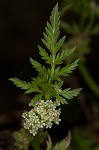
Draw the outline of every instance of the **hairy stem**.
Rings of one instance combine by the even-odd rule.
[[[91,76],[87,69],[83,63],[79,63],[79,67],[78,65],[79,69],[79,70],[83,78],[86,82],[91,90],[95,93],[95,94],[99,99],[99,87],[92,77]]]

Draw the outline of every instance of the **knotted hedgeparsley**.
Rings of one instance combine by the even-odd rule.
[[[28,130],[29,130],[30,133],[33,134],[34,137],[37,133],[39,128],[40,129],[41,129],[45,127],[46,128],[51,128],[53,123],[60,124],[58,123],[62,120],[59,118],[61,111],[60,107],[58,110],[57,107],[57,106],[61,105],[58,102],[58,101],[53,102],[52,100],[45,100],[47,101],[42,100],[40,101],[38,101],[35,105],[33,109],[31,109],[28,113],[27,111],[23,113],[22,117],[24,118],[24,128]],[[31,104],[30,105],[31,107]]]

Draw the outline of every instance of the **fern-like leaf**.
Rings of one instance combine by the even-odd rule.
[[[31,58],[30,57],[30,61],[33,66],[38,72],[42,72],[42,65],[36,61]]]
[[[69,146],[71,141],[71,136],[69,132],[69,135],[61,141],[54,146],[53,150],[67,150],[68,146]]]
[[[43,60],[46,60],[46,63],[51,64],[52,62],[52,57],[50,56],[49,55],[46,51],[45,49],[44,49],[40,46],[38,46],[39,50],[39,54],[40,54]]]
[[[59,31],[60,17],[58,9],[58,5],[57,3],[55,7],[54,7],[50,17],[50,22],[47,22],[47,27],[45,28],[45,32],[43,33],[44,39],[42,39],[42,41],[44,44],[48,49],[51,53],[51,54],[55,54],[60,48],[62,46],[65,39],[65,37],[62,38],[58,41],[57,42],[60,33]]]
[[[44,39],[43,37],[42,41],[46,47],[49,51],[48,52],[40,46],[38,46],[39,50],[39,54],[40,54],[42,59],[46,61],[45,62],[49,64],[50,66],[47,70],[46,67],[42,65],[37,61],[36,61],[31,58],[30,57],[30,61],[32,65],[36,70],[38,73],[37,77],[36,78],[32,78],[32,81],[30,82],[21,81],[21,80],[16,78],[12,78],[10,79],[16,86],[21,88],[21,89],[25,90],[25,93],[30,94],[28,93],[36,92],[31,102],[33,104],[37,101],[42,99],[42,98],[46,100],[47,99],[58,99],[59,102],[63,104],[66,103],[66,99],[70,99],[79,94],[80,89],[77,89],[73,90],[67,89],[62,91],[61,86],[62,88],[63,81],[61,80],[61,76],[67,76],[77,67],[79,59],[76,60],[71,64],[66,65],[65,67],[61,67],[60,64],[62,64],[65,58],[67,57],[74,52],[75,48],[71,49],[61,50],[60,52],[60,49],[62,46],[65,40],[65,36],[59,39],[60,32],[59,29],[60,21],[60,17],[58,9],[58,4],[56,4],[51,14],[49,23],[48,21],[47,23],[47,27],[45,28],[45,32],[43,33]]]
[[[68,146],[70,145],[71,139],[71,134],[69,131],[68,136],[58,143],[55,143],[57,144],[53,147],[52,141],[50,137],[51,136],[48,136],[47,145],[47,146],[46,150],[67,150]]]
[[[61,96],[58,96],[56,97],[58,101],[62,104],[68,104],[68,103],[65,98],[60,95]]]
[[[43,66],[39,63],[36,61],[34,61],[31,57],[30,59],[31,63],[33,66],[37,71],[42,78],[45,78],[45,81],[47,77],[48,79],[48,74],[46,69],[45,66]]]
[[[62,46],[65,40],[65,36],[63,37],[60,39],[58,39],[60,40],[56,42],[55,47],[55,53],[59,52],[58,51]]]
[[[72,90],[69,88],[66,89],[62,91],[61,91],[60,95],[67,99],[72,99],[74,97],[78,96],[79,92],[83,89],[80,88]]]
[[[38,87],[33,85],[32,83],[28,82],[28,83],[24,81],[19,80],[21,79],[16,78],[12,78],[10,79],[13,83],[14,84],[18,87],[22,88],[20,89],[27,91],[25,93],[27,94],[35,92],[41,92],[39,88]]]
[[[78,65],[78,63],[79,59],[75,60],[72,64],[69,64],[62,68],[59,73],[60,76],[68,76],[70,72],[71,74],[73,70],[75,70]]]
[[[30,143],[33,139],[33,137],[23,128],[20,129],[20,130],[13,133],[13,136],[15,140],[14,147],[15,145],[15,150],[23,150],[21,149],[25,150],[29,150],[28,149]]]
[[[16,78],[12,78],[10,79],[13,83],[14,84],[18,87],[19,87],[24,90],[27,90],[30,84],[31,83],[24,82],[26,81],[21,81],[20,79]]]
[[[74,48],[70,49],[62,50],[62,52],[60,52],[56,55],[55,64],[56,65],[62,64],[64,59],[74,52],[76,48],[75,46]]]

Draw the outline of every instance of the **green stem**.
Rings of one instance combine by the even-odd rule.
[[[35,136],[33,140],[32,146],[33,148],[33,150],[40,150],[40,143],[39,130],[38,132]]]
[[[92,77],[91,76],[87,69],[83,63],[79,63],[78,68],[79,66],[79,70],[82,75],[82,76],[88,85],[91,90],[95,93],[98,98],[99,98],[99,87]]]
[[[53,59],[52,70],[51,75],[52,81],[53,79],[54,72],[55,66],[54,64],[55,60],[55,56],[54,54]]]
[[[53,79],[55,67],[55,55],[53,53],[53,57],[51,69],[51,76],[49,80],[50,84]]]

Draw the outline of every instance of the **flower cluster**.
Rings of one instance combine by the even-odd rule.
[[[56,107],[60,105],[57,101],[53,102],[52,100],[45,100],[47,101],[42,100],[38,102],[37,102],[34,107],[33,109],[32,109],[28,112],[23,113],[23,115],[22,115],[25,120],[24,123],[24,128],[29,130],[29,132],[33,134],[34,137],[37,133],[38,129],[40,129],[44,127],[47,128],[51,128],[53,123],[53,122],[57,124],[59,124],[59,122],[61,119],[59,118],[61,111],[59,107],[59,109],[55,109],[58,108]]]

